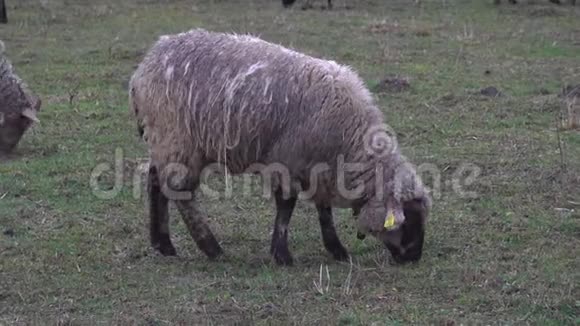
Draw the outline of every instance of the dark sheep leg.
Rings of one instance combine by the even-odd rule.
[[[290,7],[295,1],[296,0],[282,0],[283,7],[286,8]]]
[[[150,220],[150,238],[152,247],[157,250],[162,254],[166,256],[176,256],[176,251],[170,239],[168,205],[168,199],[162,192],[156,167],[150,167],[148,177],[149,208]]]
[[[199,179],[198,175],[194,175],[190,172],[201,170],[202,164],[192,156],[188,170],[183,176],[183,172],[184,165],[168,165],[160,175],[162,192],[168,199],[174,202],[191,236],[201,251],[210,259],[214,259],[223,253],[222,249],[216,239],[214,235],[206,222],[206,217],[198,208],[196,204],[195,191],[199,185]]]
[[[291,253],[289,252],[287,240],[288,238],[288,227],[297,199],[296,195],[286,199],[284,198],[282,189],[279,189],[275,191],[276,213],[275,222],[272,236],[271,249],[271,254],[273,255],[275,262],[279,265],[284,265],[291,266],[293,263],[293,259]]]
[[[322,235],[323,243],[326,249],[333,255],[334,259],[341,261],[347,261],[349,256],[347,251],[342,244],[337,235],[333,220],[332,211],[331,207],[327,206],[320,205],[316,205],[318,211],[320,224]]]
[[[6,24],[8,22],[7,17],[7,11],[6,7],[5,0],[0,0],[0,23]]]
[[[183,220],[187,227],[190,234],[196,243],[198,247],[205,255],[211,259],[215,259],[223,253],[223,251],[211,230],[205,221],[202,213],[197,208],[194,200],[176,200],[175,202],[178,209],[182,216]]]

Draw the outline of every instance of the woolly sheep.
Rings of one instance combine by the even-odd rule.
[[[26,130],[30,127],[33,122],[39,122],[36,116],[41,106],[41,100],[29,90],[27,86],[13,71],[12,65],[4,53],[4,45],[0,40],[0,155],[10,154],[19,142]]]
[[[130,80],[129,100],[141,135],[147,143],[150,155],[148,183],[151,245],[164,255],[175,255],[176,251],[170,240],[168,224],[168,199],[174,201],[198,247],[210,258],[218,257],[223,252],[192,196],[200,183],[200,177],[208,167],[218,164],[232,174],[259,173],[269,181],[275,199],[276,213],[271,243],[271,252],[277,265],[290,265],[294,262],[287,245],[288,225],[299,194],[304,194],[317,208],[324,247],[338,260],[346,260],[349,255],[337,236],[332,215],[332,207],[352,208],[358,220],[359,235],[372,234],[386,245],[396,262],[419,261],[422,252],[425,224],[431,205],[431,199],[412,165],[400,154],[394,134],[383,121],[383,116],[359,77],[349,68],[330,61],[314,58],[251,36],[218,33],[196,29],[176,35],[162,36],[147,53]]]

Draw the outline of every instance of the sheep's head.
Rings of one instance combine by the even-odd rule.
[[[30,127],[33,122],[38,122],[36,115],[40,108],[41,104],[41,100],[37,97],[33,96],[23,95],[24,93],[19,92],[23,98],[15,99],[13,94],[0,94],[0,101],[4,101],[3,105],[0,109],[0,155],[8,154],[16,147],[25,131]]]
[[[38,122],[36,115],[40,109],[41,103],[40,99],[29,90],[26,85],[18,76],[14,74],[10,63],[4,54],[4,45],[0,40],[0,155],[10,153],[16,146],[24,133],[30,126],[34,122]]]
[[[387,247],[396,263],[415,262],[421,260],[425,231],[425,223],[428,217],[431,206],[431,199],[426,189],[412,168],[405,168],[403,172],[399,171],[396,182],[387,183],[384,198],[372,198],[354,210],[358,220],[358,239],[364,239],[366,234],[374,236]]]

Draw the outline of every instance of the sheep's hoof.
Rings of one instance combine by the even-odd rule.
[[[275,261],[277,265],[284,266],[292,266],[293,264],[293,260],[292,256],[288,251],[284,252],[279,251],[275,251],[273,255]]]
[[[176,250],[170,241],[166,241],[160,240],[161,241],[152,243],[152,247],[159,252],[164,256],[176,256],[177,254]]]
[[[348,261],[349,259],[349,255],[347,250],[343,247],[335,247],[334,249],[330,251],[333,256],[335,260],[340,261]]]
[[[325,239],[324,243],[326,250],[330,253],[331,253],[335,260],[340,261],[346,261],[349,259],[349,255],[347,250],[344,247],[340,241],[335,237],[333,240]]]
[[[223,255],[223,251],[220,246],[213,248],[212,248],[208,250],[204,250],[204,252],[210,260],[215,260],[221,256]]]
[[[176,256],[177,254],[176,249],[172,246],[156,246],[158,247],[153,247],[158,251],[164,256]]]
[[[210,235],[196,241],[196,242],[198,246],[210,260],[214,260],[224,253],[223,252],[223,251],[219,244],[213,235]]]

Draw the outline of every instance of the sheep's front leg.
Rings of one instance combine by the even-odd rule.
[[[331,207],[319,204],[316,205],[318,211],[320,224],[324,246],[331,253],[335,259],[339,261],[343,261],[347,260],[349,256],[347,251],[342,244],[339,239],[334,225]]]
[[[170,239],[169,226],[168,201],[167,197],[162,193],[159,181],[158,173],[156,167],[151,166],[149,170],[148,177],[149,209],[150,219],[150,239],[152,247],[165,256],[176,256],[176,251]]]
[[[194,200],[176,200],[175,203],[182,216],[183,220],[187,227],[190,234],[196,243],[200,250],[202,250],[210,259],[214,259],[223,253],[223,251],[212,232],[207,224],[203,215],[197,208]]]
[[[275,222],[272,236],[271,249],[271,254],[273,255],[275,262],[279,265],[285,265],[289,266],[293,264],[293,259],[291,253],[289,252],[287,240],[288,236],[288,227],[297,199],[295,196],[285,199],[283,195],[283,191],[280,189],[275,192],[276,212]]]

